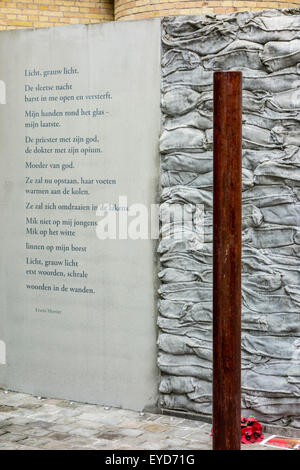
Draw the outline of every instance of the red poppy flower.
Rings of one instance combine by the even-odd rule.
[[[263,439],[262,428],[261,424],[253,417],[247,417],[249,418],[241,417],[241,443],[243,444],[247,444],[261,441]],[[213,428],[211,428],[211,431],[210,436],[213,436]]]

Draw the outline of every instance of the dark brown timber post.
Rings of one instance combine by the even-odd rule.
[[[241,435],[240,427],[241,407],[241,153],[242,85],[242,72],[214,72],[214,123],[213,170],[214,174],[213,183],[213,360],[213,449],[218,450],[239,450]]]

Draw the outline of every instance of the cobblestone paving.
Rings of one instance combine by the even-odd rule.
[[[211,449],[210,425],[202,422],[154,414],[142,413],[120,409],[54,399],[40,398],[21,393],[16,393],[0,390],[0,450],[10,449],[23,450],[77,450],[81,449],[126,450],[138,450],[142,449],[157,450],[184,450]],[[271,450],[266,447],[255,445],[242,446],[246,450]]]

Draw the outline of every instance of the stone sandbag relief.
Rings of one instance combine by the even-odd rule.
[[[165,18],[162,22],[162,129],[160,142],[161,162],[161,238],[158,250],[160,257],[160,282],[158,312],[158,364],[161,372],[160,383],[160,404],[162,408],[196,413],[201,417],[210,418],[212,410],[212,219],[213,74],[215,70],[241,70],[243,75],[243,227],[242,290],[242,405],[245,415],[253,414],[262,421],[300,428],[300,127],[300,8],[291,10],[235,13],[231,15],[215,15]],[[188,230],[183,227],[181,239],[169,238],[168,211],[175,205],[188,204],[191,211],[199,204],[204,207],[204,228],[202,240],[197,231],[197,225],[189,224]]]

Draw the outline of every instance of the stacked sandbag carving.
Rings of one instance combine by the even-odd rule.
[[[164,19],[162,25],[162,109],[163,119],[160,145],[161,155],[161,241],[159,247],[161,270],[159,276],[161,281],[158,319],[159,333],[160,403],[162,408],[192,412],[204,417],[211,416],[212,386],[212,152],[213,70],[241,70],[243,74],[243,214],[242,321],[242,402],[245,416],[253,415],[261,421],[300,427],[300,151],[300,9],[279,11],[249,12],[225,16],[179,17]],[[175,204],[188,204],[192,215],[197,205],[204,205],[204,244],[197,230],[197,223],[189,225],[181,240],[170,237],[166,213]]]

